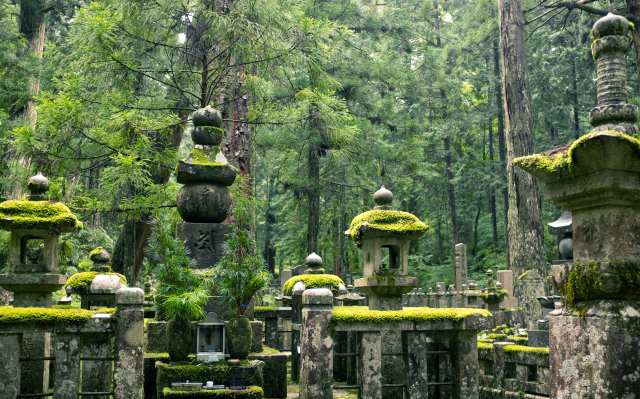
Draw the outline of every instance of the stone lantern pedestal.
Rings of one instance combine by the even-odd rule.
[[[550,313],[549,323],[550,369],[551,374],[550,389],[552,398],[592,397],[605,399],[637,397],[640,387],[640,265],[640,141],[627,134],[636,134],[637,107],[627,104],[625,59],[630,43],[630,24],[625,18],[611,14],[597,21],[592,30],[595,40],[591,48],[598,65],[598,106],[591,110],[590,117],[594,130],[559,152],[517,158],[514,163],[545,182],[545,197],[573,215],[573,263],[554,265],[552,282],[565,298],[563,308]]]

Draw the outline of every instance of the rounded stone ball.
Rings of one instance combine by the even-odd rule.
[[[46,199],[45,196],[46,191],[50,189],[50,182],[40,171],[34,176],[30,177],[27,182],[27,187],[30,193],[29,198],[35,200],[39,200]]]
[[[195,127],[202,126],[214,126],[219,128],[222,123],[222,117],[220,111],[211,107],[212,106],[206,106],[206,107],[196,110],[192,118],[192,121]]]
[[[187,222],[198,223],[221,223],[228,217],[232,204],[232,196],[230,190],[224,186],[209,183],[185,184],[179,192],[177,198],[177,203],[178,211],[183,220]]]
[[[385,205],[389,205],[392,203],[393,199],[393,193],[389,190],[382,186],[379,190],[374,193],[374,200],[376,204],[381,206]]]
[[[320,256],[315,253],[312,253],[306,258],[305,263],[308,266],[312,268],[318,268],[322,267],[323,262]]]
[[[90,256],[90,260],[95,263],[105,263],[109,261],[110,259],[110,255],[104,248],[100,247],[95,249],[100,249],[100,252],[91,254]]]
[[[195,144],[208,145],[213,145],[217,146],[221,143],[224,133],[221,129],[213,126],[201,126],[193,129],[191,133],[192,140]]]
[[[572,237],[565,237],[560,240],[560,241],[558,245],[558,249],[561,257],[563,259],[572,259],[573,257],[573,246]]]
[[[613,36],[618,35],[623,36],[627,36],[630,25],[629,22],[625,17],[611,13],[608,13],[606,16],[600,19],[593,25],[592,32],[593,37],[596,39],[606,36]]]

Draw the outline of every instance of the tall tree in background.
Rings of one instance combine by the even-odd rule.
[[[525,48],[520,0],[500,0],[498,4],[499,16],[500,46],[503,77],[504,103],[506,119],[506,134],[508,161],[507,166],[507,176],[509,193],[508,226],[509,264],[515,275],[519,276],[528,270],[535,271],[531,275],[545,276],[544,231],[542,223],[541,202],[538,186],[535,180],[528,174],[515,168],[512,164],[514,158],[532,154],[534,150],[534,136],[533,123],[526,65]],[[544,294],[544,287],[541,281],[532,287],[522,283],[516,286],[516,292],[528,321],[532,322],[533,318],[539,314],[539,307],[536,297]]]

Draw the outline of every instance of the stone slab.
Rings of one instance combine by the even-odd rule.
[[[211,268],[218,262],[222,255],[223,251],[223,244],[226,240],[225,236],[231,232],[230,226],[220,223],[201,223],[179,222],[176,227],[176,235],[187,249],[191,258],[195,260],[196,268],[201,269]]]

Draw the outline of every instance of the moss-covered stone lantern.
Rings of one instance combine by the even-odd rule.
[[[10,232],[9,261],[9,273],[0,275],[0,286],[14,293],[13,307],[52,307],[52,292],[61,289],[66,280],[65,276],[57,273],[58,261],[58,238],[61,233],[72,232],[82,229],[83,225],[70,211],[68,207],[58,201],[48,201],[46,193],[50,185],[49,180],[40,173],[28,179],[27,186],[29,191],[28,200],[11,200],[0,203],[0,228]]]
[[[408,276],[408,260],[410,241],[423,235],[428,227],[415,216],[409,213],[394,210],[392,206],[393,194],[383,186],[374,195],[374,200],[377,205],[374,209],[355,216],[347,233],[363,251],[363,259],[364,277],[354,281],[354,286],[360,291],[369,295],[369,309],[374,310],[402,310],[402,295],[417,287],[417,278]]]

